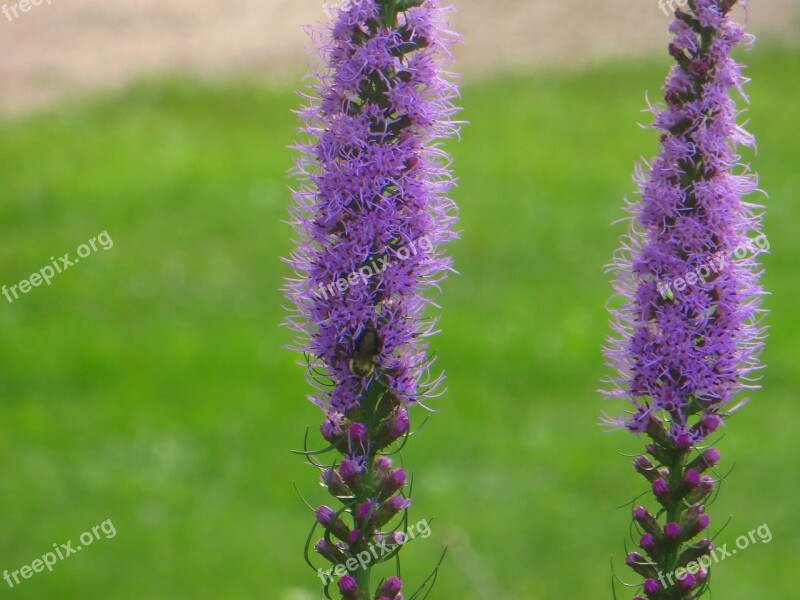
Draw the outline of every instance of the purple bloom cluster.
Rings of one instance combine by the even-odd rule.
[[[294,347],[308,357],[308,378],[317,391],[310,399],[326,412],[321,434],[341,456],[339,463],[323,468],[322,483],[344,506],[339,512],[323,506],[316,513],[325,534],[314,549],[336,567],[394,535],[410,501],[405,497],[406,473],[393,467],[385,449],[409,434],[408,407],[435,393],[442,377],[429,377],[431,365],[426,339],[433,333],[435,321],[425,314],[437,285],[452,265],[440,247],[455,237],[456,208],[447,195],[453,184],[447,155],[437,141],[457,134],[457,124],[451,121],[458,89],[443,65],[450,57],[448,47],[456,38],[446,28],[445,11],[436,0],[347,0],[334,10],[332,23],[316,35],[323,63],[308,103],[300,112],[303,122],[296,172],[300,180],[291,214],[300,240],[289,260],[298,277],[289,280],[287,294],[296,309],[286,322],[297,335]],[[400,579],[381,581],[374,593],[369,584],[370,565],[340,578],[338,588],[343,599],[402,599]]]
[[[732,48],[749,38],[729,16],[737,0],[692,0],[687,11],[677,10],[670,28],[673,38],[668,50],[676,62],[665,85],[665,105],[655,111],[654,128],[660,132],[660,153],[647,170],[638,172],[640,200],[630,205],[632,227],[614,261],[615,289],[623,303],[612,311],[614,332],[605,353],[619,374],[607,395],[629,401],[634,408],[626,418],[606,419],[611,424],[651,438],[645,453],[634,461],[634,468],[649,481],[659,508],[655,516],[644,507],[634,509],[634,519],[641,533],[639,544],[647,557],[635,552],[628,555],[627,564],[645,578],[644,595],[650,599],[697,598],[708,584],[708,572],[702,569],[673,581],[658,578],[707,555],[713,546],[708,539],[696,539],[710,525],[704,507],[717,482],[711,474],[720,457],[716,450],[702,444],[737,407],[733,398],[745,388],[752,388],[763,339],[761,297],[755,240],[760,228],[760,208],[743,200],[757,185],[737,154],[737,145],[752,146],[755,140],[736,124],[737,111],[729,92],[743,93],[741,67],[731,57]],[[712,271],[707,265],[715,257],[729,257],[736,252],[737,260],[716,262],[724,266]]]

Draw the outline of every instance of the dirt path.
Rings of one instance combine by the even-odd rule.
[[[23,13],[18,0],[0,0],[9,6],[8,14],[0,13],[0,111],[24,111],[88,89],[118,85],[137,75],[178,69],[210,75],[239,70],[255,72],[270,77],[288,77],[302,72],[307,59],[302,24],[321,19],[321,0],[45,0]],[[580,62],[592,57],[647,52],[664,46],[667,19],[656,0],[454,0],[458,7],[453,26],[465,35],[465,44],[458,49],[459,70],[476,72],[518,65]],[[754,32],[796,41],[800,38],[800,4],[795,0],[751,0],[750,23]]]

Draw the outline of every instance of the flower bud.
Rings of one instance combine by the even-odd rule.
[[[357,545],[361,539],[360,529],[352,529],[349,534],[347,541],[348,545],[351,549]]]
[[[673,440],[675,449],[681,453],[689,452],[693,446],[693,440],[691,434],[688,432],[680,432]]]
[[[649,556],[654,560],[658,560],[661,554],[658,542],[655,536],[649,533],[646,533],[641,536],[639,544],[642,549],[646,551]]]
[[[708,65],[703,61],[699,59],[692,59],[689,63],[687,69],[689,73],[695,76],[701,76],[705,75],[708,71]]]
[[[626,557],[626,565],[643,577],[651,577],[655,576],[655,569],[653,565],[637,552],[630,552]]]
[[[708,496],[714,489],[714,482],[713,478],[706,476],[702,476],[699,483],[692,492],[687,495],[685,499],[686,502],[691,505],[698,503]]]
[[[647,457],[643,455],[640,455],[635,458],[633,462],[633,466],[636,471],[652,483],[656,479],[660,477],[660,473],[655,469],[653,465]]]
[[[657,597],[657,594],[661,591],[661,587],[656,579],[650,578],[645,581],[643,585],[643,589],[647,597],[651,599]]]
[[[376,457],[373,464],[373,476],[377,485],[379,486],[383,479],[388,475],[392,468],[392,460],[387,456],[381,455]]]
[[[315,514],[318,523],[337,538],[343,541],[347,541],[350,534],[350,530],[346,525],[336,514],[332,509],[324,505],[318,508]]]
[[[674,541],[680,538],[682,530],[681,525],[675,522],[669,522],[664,527],[663,534],[665,539],[669,541]]]
[[[332,468],[328,468],[323,471],[321,477],[322,485],[327,488],[330,494],[338,498],[349,496],[351,493],[338,472]]]
[[[694,576],[690,573],[684,573],[678,580],[675,585],[675,589],[684,594],[685,594],[693,590],[696,584],[696,580]]]
[[[713,549],[713,543],[708,539],[703,539],[686,548],[680,555],[678,559],[678,564],[687,564],[691,562],[695,562],[702,557],[708,555]]]
[[[381,483],[380,487],[379,500],[381,501],[393,495],[405,486],[407,477],[405,472],[402,468],[398,468],[390,473]]]
[[[670,491],[669,486],[667,482],[664,478],[659,478],[652,482],[652,490],[656,498],[663,504],[669,500],[670,496]]]
[[[688,462],[687,468],[702,474],[706,469],[715,467],[718,463],[721,457],[719,451],[714,448],[709,448],[704,452],[689,463]]]
[[[361,473],[362,469],[358,462],[346,458],[341,464],[339,468],[339,472],[344,482],[355,492],[361,488],[363,481]]]
[[[703,506],[695,505],[685,511],[681,519],[681,523],[683,531],[683,539],[687,540],[691,539],[701,532],[707,529],[710,523],[710,519],[709,515],[705,514]]]
[[[408,413],[404,406],[399,406],[396,411],[388,416],[383,422],[376,437],[376,445],[378,449],[386,447],[398,439],[406,434],[409,430],[410,423]]]
[[[696,471],[692,469],[688,469],[684,474],[676,492],[678,498],[682,498],[694,491],[700,485],[700,474]]]
[[[360,600],[362,596],[355,578],[349,575],[346,575],[340,579],[338,585],[340,593],[342,596],[343,600]]]
[[[368,440],[369,434],[367,427],[363,423],[357,422],[353,422],[350,426],[347,432],[351,446],[356,446],[365,444]]]
[[[395,546],[404,544],[408,541],[406,534],[400,531],[396,531],[389,533],[386,537],[387,542],[391,545]]]
[[[645,430],[646,434],[657,444],[665,448],[672,448],[672,441],[665,430],[661,420],[651,413],[648,418]]]
[[[668,452],[661,446],[654,444],[648,444],[644,447],[648,453],[661,464],[668,464],[672,462],[672,458],[669,452]]]
[[[358,505],[356,512],[356,518],[359,524],[367,525],[375,517],[374,500],[368,500]],[[367,530],[367,527],[363,528]]]
[[[379,589],[378,594],[387,598],[394,599],[399,594],[402,589],[402,583],[400,579],[396,577],[389,577]]]
[[[316,552],[320,554],[324,558],[335,565],[345,563],[347,559],[341,549],[324,539],[320,539],[314,546]]]
[[[320,432],[325,439],[332,444],[338,443],[342,438],[343,431],[342,428],[342,418],[340,414],[336,413],[329,413],[327,418],[321,423]]]
[[[409,508],[411,504],[411,500],[400,496],[394,496],[379,506],[376,518],[376,523],[379,528],[391,520],[396,515],[400,512]]]
[[[643,506],[639,506],[633,510],[633,518],[645,532],[649,533],[657,539],[661,539],[661,529],[655,517]]]
[[[706,437],[717,430],[723,421],[722,418],[717,415],[709,413],[705,413],[698,422],[692,429],[702,437]]]

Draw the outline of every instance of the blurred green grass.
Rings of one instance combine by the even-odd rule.
[[[21,600],[48,598],[305,600],[318,597],[315,575],[302,564],[302,548],[312,517],[291,486],[314,502],[325,501],[314,472],[288,451],[301,445],[305,426],[316,429],[320,415],[303,399],[307,390],[295,356],[283,349],[281,278],[289,273],[280,260],[292,247],[285,214],[296,96],[247,81],[205,84],[189,80],[143,81],[116,94],[0,123],[0,285],[12,285],[106,229],[115,243],[10,305],[0,296],[0,570],[14,570],[110,517],[118,533],[11,590],[0,581],[0,592]],[[621,565],[629,512],[615,509],[644,489],[619,453],[636,451],[638,443],[621,433],[605,435],[595,423],[603,404],[595,390],[604,372],[599,347],[608,330],[604,304],[611,291],[602,269],[616,245],[623,196],[633,191],[630,175],[634,159],[655,152],[655,135],[641,128],[645,89],[655,98],[668,62],[607,63],[567,73],[499,74],[488,81],[465,81],[463,142],[450,144],[459,178],[462,239],[451,247],[461,274],[444,285],[442,333],[433,343],[448,374],[449,393],[404,456],[416,479],[412,519],[432,518],[433,536],[406,549],[403,569],[410,582],[423,580],[445,546],[450,547],[433,598],[491,599],[610,598],[611,557],[624,580],[634,580]],[[770,333],[764,385],[748,408],[730,422],[721,446],[726,466],[737,466],[713,510],[716,527],[736,516],[719,541],[728,542],[766,521],[775,538],[717,566],[713,591],[721,597],[768,600],[794,596],[798,539],[796,455],[800,454],[797,349],[800,241],[795,231],[800,210],[793,197],[800,187],[797,108],[800,104],[800,53],[766,46],[749,55],[750,128],[760,141],[752,163],[770,197],[766,226],[773,252],[766,260]]]

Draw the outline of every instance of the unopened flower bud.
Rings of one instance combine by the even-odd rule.
[[[365,444],[368,440],[369,435],[367,427],[363,423],[357,422],[353,422],[350,426],[347,432],[351,446],[361,445]]]
[[[401,467],[391,472],[381,483],[380,487],[379,500],[382,501],[385,499],[390,497],[400,490],[405,486],[407,477],[405,472]]]
[[[361,600],[362,595],[355,578],[349,575],[346,575],[340,579],[338,585],[340,593],[342,596],[343,600]]]
[[[664,527],[663,534],[665,539],[669,541],[674,541],[680,538],[681,533],[682,529],[679,523],[673,522],[669,522]]]
[[[383,479],[388,475],[392,468],[392,460],[387,456],[381,455],[375,458],[373,469],[373,474],[376,484],[380,485]]]
[[[653,564],[648,561],[638,552],[630,552],[626,557],[626,565],[643,577],[654,577],[656,573]]]
[[[662,504],[668,501],[670,496],[670,491],[669,486],[666,480],[662,478],[654,480],[652,486],[652,490],[655,496]]]
[[[374,500],[368,500],[358,505],[356,512],[356,518],[359,524],[367,524],[375,517]]]
[[[709,515],[705,514],[703,506],[695,505],[685,511],[681,519],[681,524],[683,531],[683,539],[687,540],[691,539],[701,532],[707,529],[710,523],[710,519]]]
[[[681,432],[673,439],[674,446],[679,452],[684,453],[689,451],[693,447],[693,443],[692,436],[687,432]]]
[[[684,550],[680,555],[678,559],[678,564],[686,564],[696,561],[704,556],[708,555],[713,549],[713,543],[708,539],[702,539]]]
[[[316,514],[317,522],[328,531],[337,538],[343,541],[348,541],[350,530],[347,526],[336,514],[331,508],[324,505],[317,509]]]
[[[671,462],[672,458],[669,452],[666,451],[662,446],[654,444],[647,444],[645,447],[646,451],[655,459],[660,463],[667,464]]]
[[[661,476],[647,457],[641,454],[634,459],[633,464],[634,469],[652,483],[656,479]]]
[[[343,480],[354,492],[361,488],[363,481],[361,473],[362,469],[360,464],[353,460],[347,459],[341,462],[339,469],[339,472]]]
[[[656,579],[650,578],[645,581],[643,585],[643,589],[647,597],[651,599],[656,597],[657,595],[661,591],[661,587]]]
[[[324,539],[320,539],[314,546],[316,552],[320,554],[324,558],[333,564],[344,564],[347,559],[341,549]]]
[[[714,414],[708,413],[703,415],[697,424],[693,428],[693,430],[703,437],[706,437],[717,430],[723,421],[722,418]]]
[[[639,544],[642,549],[646,551],[648,555],[654,560],[658,560],[661,554],[656,537],[650,533],[646,533],[641,536]]]
[[[685,573],[680,577],[674,587],[679,591],[684,594],[693,590],[696,584],[696,580],[694,576],[690,573]]]
[[[400,579],[396,577],[389,577],[379,589],[378,594],[390,599],[395,599],[402,589],[402,583]]]
[[[376,445],[379,449],[387,446],[406,434],[409,430],[410,423],[408,413],[404,406],[400,406],[384,420],[376,437]]]
[[[661,535],[661,529],[655,517],[643,506],[639,506],[634,509],[633,514],[634,519],[644,531],[653,535],[656,539],[660,539]]]
[[[691,493],[686,496],[685,501],[691,505],[698,503],[708,496],[714,490],[714,479],[708,476],[702,476],[698,484]]]
[[[349,496],[351,493],[348,487],[347,487],[338,471],[332,468],[328,468],[323,471],[321,477],[322,485],[326,487],[331,495],[338,498]]]
[[[695,471],[701,474],[709,468],[715,467],[718,463],[721,457],[719,451],[714,448],[708,448],[706,451],[688,463],[687,468]]]
[[[396,515],[400,512],[407,509],[411,504],[411,500],[400,496],[394,496],[380,505],[377,512],[376,521],[377,526],[380,527],[387,523]]]
[[[320,432],[325,439],[332,444],[338,443],[342,438],[343,433],[342,426],[342,417],[337,413],[330,413],[326,419],[322,423],[320,427]]]

